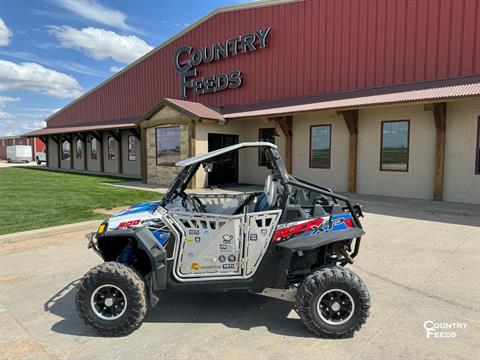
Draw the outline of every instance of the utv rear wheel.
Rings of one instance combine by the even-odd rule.
[[[306,278],[297,291],[296,310],[308,329],[320,337],[335,338],[351,337],[355,331],[358,331],[368,318],[370,306],[370,296],[364,283],[356,274],[345,268],[339,266],[323,267]]]
[[[76,309],[81,319],[90,327],[105,336],[120,336],[129,334],[140,326],[147,310],[145,283],[138,273],[133,269],[125,265],[114,262],[106,262],[91,269],[81,280],[76,296]]]

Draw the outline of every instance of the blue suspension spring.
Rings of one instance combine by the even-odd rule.
[[[134,251],[134,247],[130,244],[127,244],[122,250],[122,251],[118,257],[117,258],[117,262],[128,265],[131,264],[133,256]]]
[[[293,275],[293,271],[290,267],[286,270],[288,271],[287,276],[287,278],[290,284],[291,283],[294,281],[295,277],[294,273]]]

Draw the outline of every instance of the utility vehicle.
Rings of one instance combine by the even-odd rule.
[[[370,300],[368,291],[361,279],[344,266],[352,262],[358,252],[363,231],[359,219],[362,215],[361,207],[327,188],[298,178],[287,173],[276,146],[266,142],[249,142],[234,145],[181,161],[176,164],[181,169],[161,201],[135,205],[103,222],[95,233],[89,235],[89,246],[106,262],[91,269],[80,282],[76,296],[76,309],[86,324],[106,336],[126,335],[141,326],[148,306],[154,307],[164,291],[246,291],[289,299],[285,294],[294,294],[294,308],[309,330],[321,337],[349,337],[364,324],[369,314]],[[267,175],[263,191],[242,193],[196,194],[187,191],[188,184],[201,165],[208,172],[218,164],[240,151],[264,151]],[[244,158],[244,165],[248,166],[248,158]]]

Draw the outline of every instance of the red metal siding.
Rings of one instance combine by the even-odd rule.
[[[175,49],[181,44],[199,48],[268,26],[272,27],[267,43],[267,48],[198,66],[199,77],[238,69],[242,71],[242,87],[206,95],[194,95],[189,91],[188,100],[216,106],[236,104],[247,104],[279,99],[387,85],[480,74],[480,26],[476,23],[480,16],[479,0],[307,0],[297,2],[231,11],[215,15],[57,115],[48,122],[49,127],[142,116],[165,97],[179,98],[179,76],[173,68],[172,57]]]

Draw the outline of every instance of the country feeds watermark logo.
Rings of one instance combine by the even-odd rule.
[[[424,322],[423,326],[426,331],[426,338],[453,338],[457,337],[458,330],[465,330],[468,324],[463,322],[437,322],[428,320]]]

